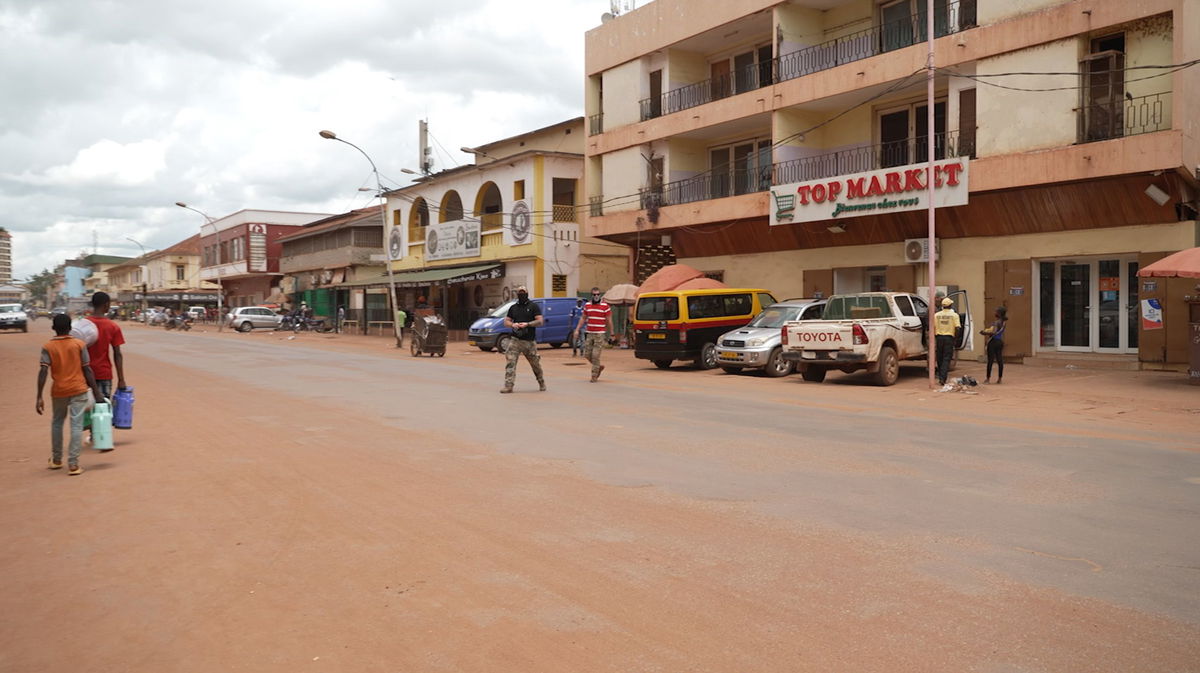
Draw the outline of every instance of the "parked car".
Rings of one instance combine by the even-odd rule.
[[[927,356],[928,307],[924,297],[909,293],[875,292],[831,296],[828,301],[821,319],[787,322],[781,330],[784,358],[794,363],[806,381],[821,382],[831,368],[848,373],[863,370],[874,374],[875,382],[883,387],[893,385],[898,378],[900,362],[908,360],[925,360]],[[955,350],[970,348],[972,331],[969,308],[965,290],[949,294],[959,315],[962,327],[957,336]]]
[[[0,330],[5,329],[19,329],[23,332],[28,332],[28,317],[21,304],[0,304]]]
[[[787,321],[819,319],[826,303],[824,299],[793,299],[768,306],[744,327],[726,333],[719,338],[717,356],[718,364],[726,373],[737,373],[745,370],[760,369],[769,377],[779,377],[791,374],[794,368],[793,363],[783,358],[781,343],[781,329]]]
[[[535,298],[530,300],[539,305],[544,319],[544,325],[536,330],[536,343],[546,343],[557,349],[569,341],[571,331],[574,327],[571,323],[570,314],[576,303],[575,298],[567,297]],[[506,350],[507,341],[511,338],[511,328],[504,326],[504,319],[515,301],[509,301],[486,316],[475,321],[468,330],[469,345],[473,345],[486,352],[497,348],[502,352]]]
[[[270,328],[275,329],[279,328],[283,317],[269,308],[260,306],[235,307],[228,315],[228,325],[240,332],[249,332],[255,328]]]
[[[199,320],[204,318],[206,314],[206,309],[203,307],[197,306],[193,306],[188,308],[187,312],[190,318],[194,320]]]
[[[675,360],[692,360],[697,368],[710,369],[718,366],[718,339],[732,328],[746,325],[767,306],[777,303],[775,299],[767,290],[738,288],[710,289],[645,293],[639,296],[634,317],[635,341],[635,358],[651,360],[659,369],[668,369]]]

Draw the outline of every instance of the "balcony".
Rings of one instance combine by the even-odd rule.
[[[561,223],[570,223],[578,221],[577,210],[573,204],[553,204],[552,208],[553,212],[553,221]]]
[[[1078,111],[1078,142],[1082,144],[1171,129],[1171,91],[1136,97],[1126,94],[1126,98],[1109,101],[1085,101]]]
[[[776,83],[786,81],[913,45],[926,39],[926,14],[922,12],[779,56],[769,61],[752,64],[718,77],[687,85],[641,101],[641,117],[643,121],[694,107]],[[935,37],[942,37],[976,27],[976,0],[960,0],[939,6],[934,17]]]
[[[603,133],[603,113],[588,116],[589,132],[589,137]]]
[[[925,163],[928,150],[927,137],[923,136],[902,141],[863,146],[858,148],[800,158],[761,168],[757,167],[714,173],[710,172],[689,179],[664,184],[660,190],[644,189],[640,191],[642,209],[681,204],[765,191],[773,185],[803,182],[887,168]],[[974,135],[954,131],[935,135],[935,159],[974,156]]]

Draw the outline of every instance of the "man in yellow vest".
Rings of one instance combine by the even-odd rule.
[[[935,314],[934,321],[936,348],[936,374],[939,384],[944,385],[948,377],[951,361],[955,348],[955,342],[961,323],[959,316],[953,309],[953,301],[947,296],[941,300],[942,309]]]

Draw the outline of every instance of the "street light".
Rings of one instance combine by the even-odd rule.
[[[402,326],[397,323],[396,290],[390,241],[385,239],[384,243],[385,257],[387,264],[387,272],[389,283],[389,303],[397,349],[401,344]],[[386,213],[386,200],[378,171],[375,163],[367,153],[356,145],[340,138],[334,132],[327,130],[320,130],[319,134],[322,138],[333,140],[349,145],[360,152],[370,163],[376,182],[378,195],[383,200],[380,211],[381,222],[384,234],[388,231]]]
[[[485,157],[496,161],[500,160],[498,158],[480,149],[463,146],[460,149],[462,152],[475,155],[478,157]]]
[[[221,261],[220,234],[219,228],[215,226],[216,220],[204,212],[190,206],[183,202],[174,202],[177,206],[200,214],[205,220],[207,224],[213,224],[216,237],[216,251],[215,255],[217,282],[218,286],[217,309],[218,332],[222,331],[225,321],[223,309],[223,285],[221,276],[222,272]]]
[[[126,239],[138,245],[142,252],[142,258],[143,264],[141,265],[143,286],[142,299],[142,309],[141,314],[144,322],[146,319],[148,284],[148,267],[145,263],[146,251],[143,245],[136,240],[126,236]]]

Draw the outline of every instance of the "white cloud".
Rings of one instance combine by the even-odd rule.
[[[369,164],[351,148],[319,138],[316,131],[327,127],[370,153],[384,175],[397,180],[417,163],[417,121],[427,118],[439,146],[434,153],[441,169],[471,160],[456,149],[503,138],[582,114],[583,35],[609,6],[605,0],[439,0],[438,4],[382,0],[330,4],[327,0],[210,0],[201,6],[169,0],[124,0],[120,3],[81,3],[76,0],[8,0],[0,5],[0,31],[7,36],[0,67],[0,224],[14,234],[14,272],[23,278],[91,246],[95,228],[101,253],[136,254],[129,236],[152,248],[164,248],[195,232],[201,217],[172,205],[185,200],[216,216],[247,208],[340,212],[370,202],[357,188],[369,184]]]

